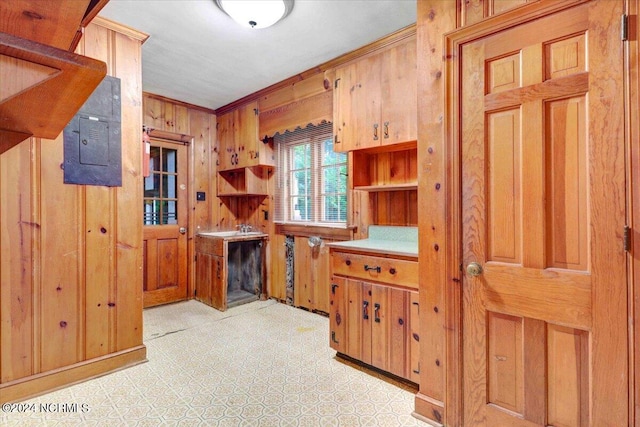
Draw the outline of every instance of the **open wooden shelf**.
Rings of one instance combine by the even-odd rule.
[[[35,0],[13,0],[0,3],[0,58],[0,154],[31,136],[53,139],[59,135],[67,124],[88,98],[106,74],[106,66],[103,62],[73,53],[83,33],[83,29],[106,4],[109,0],[65,0],[56,2]]]
[[[372,185],[354,186],[353,189],[356,190],[374,192],[393,191],[416,190],[418,187],[417,182],[409,182],[411,183],[406,183],[383,185]]]
[[[270,168],[266,168],[258,166],[254,166],[218,172],[217,189],[218,197],[256,196],[267,196],[268,192],[268,176],[270,172]]]
[[[414,142],[385,147],[385,151],[379,148],[375,150],[357,150],[353,152],[353,189],[358,190],[375,192],[386,191],[394,191],[417,190],[417,146]]]

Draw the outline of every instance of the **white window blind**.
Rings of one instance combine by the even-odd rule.
[[[282,222],[294,222],[328,224],[346,224],[347,202],[347,157],[345,153],[337,153],[333,151],[332,123],[328,122],[316,126],[310,125],[302,129],[275,135],[274,139],[277,156],[277,170],[275,198],[275,220]]]

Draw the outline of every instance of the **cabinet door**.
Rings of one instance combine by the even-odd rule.
[[[408,367],[407,378],[416,383],[420,383],[420,345],[419,341],[420,339],[419,332],[420,328],[419,321],[419,293],[416,291],[411,291],[409,296],[410,300],[409,327],[409,332]]]
[[[330,262],[329,247],[323,244],[321,246],[313,248],[311,252],[313,261],[313,293],[314,309],[326,313],[329,311],[329,290],[327,286],[330,282],[329,280]],[[333,241],[325,239],[325,243],[329,243]],[[305,240],[308,247],[308,239]]]
[[[235,146],[238,157],[236,167],[243,167],[260,165],[260,152],[261,148],[258,143],[262,144],[258,139],[258,126],[257,101],[246,104],[238,108],[236,112],[234,127],[235,133]]]
[[[385,371],[389,371],[389,365],[390,359],[389,355],[390,349],[390,321],[391,317],[390,296],[390,287],[371,284],[366,284],[365,287],[370,287],[372,306],[371,337],[371,360],[370,364]]]
[[[339,152],[347,152],[355,149],[357,135],[354,116],[357,112],[353,104],[358,95],[352,92],[360,92],[360,89],[353,84],[356,80],[356,64],[350,64],[336,70],[334,88],[334,151]]]
[[[213,259],[214,257],[208,254],[198,252],[196,255],[196,281],[195,285],[196,289],[196,299],[208,305],[211,305],[211,274],[214,262]]]
[[[227,307],[227,285],[226,264],[224,256],[212,256],[211,270],[211,305],[215,308],[221,311],[225,311]]]
[[[346,345],[346,337],[347,319],[345,293],[346,293],[346,279],[340,278],[336,276],[332,277],[330,295],[330,347],[341,353],[345,353]]]
[[[380,145],[382,125],[381,120],[381,104],[382,100],[381,85],[381,80],[382,54],[367,57],[357,62],[356,67],[357,78],[355,83],[358,89],[353,92],[357,96],[352,105],[355,110],[356,138],[356,148],[359,149],[375,147]]]
[[[389,366],[388,371],[395,375],[405,378],[407,374],[408,334],[409,329],[408,314],[409,291],[393,288],[388,288],[388,294],[389,314],[387,319],[389,331]]]
[[[382,109],[380,126],[381,144],[385,145],[417,140],[417,98],[416,41],[413,37],[409,41],[385,51],[380,62],[381,76]]]
[[[348,323],[347,340],[345,354],[356,359],[361,360],[370,364],[370,309],[369,305],[370,299],[363,291],[362,283],[358,281],[347,279],[346,284],[347,325]],[[363,344],[366,340],[369,344],[369,351],[363,353]],[[369,361],[365,360],[367,357]]]
[[[344,152],[358,149],[374,147],[380,145],[381,139],[381,127],[380,116],[382,95],[381,90],[381,65],[382,55],[378,54],[364,58],[351,64],[336,70],[336,82],[334,95],[336,99],[334,103],[337,141],[334,145],[336,151]]]
[[[217,117],[217,128],[218,150],[218,170],[227,170],[236,168],[237,157],[236,153],[234,131],[234,112],[230,112]]]

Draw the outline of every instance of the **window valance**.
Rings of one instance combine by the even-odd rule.
[[[287,131],[293,131],[298,128],[304,128],[309,124],[317,125],[323,122],[328,122],[332,121],[333,109],[333,99],[332,92],[328,91],[303,99],[266,111],[261,111],[259,118],[259,134],[260,138],[272,136],[277,133],[282,134]]]

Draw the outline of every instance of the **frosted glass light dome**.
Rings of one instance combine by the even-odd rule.
[[[265,28],[273,25],[289,14],[293,6],[293,0],[216,0],[216,4],[228,15],[238,23],[244,27],[258,29]]]

